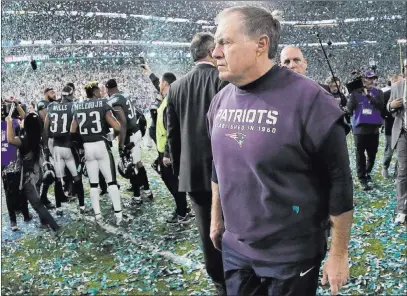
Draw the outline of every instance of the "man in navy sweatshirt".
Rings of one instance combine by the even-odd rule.
[[[227,8],[218,17],[218,25],[215,37],[216,45],[212,56],[217,60],[219,78],[230,83],[213,98],[208,114],[208,125],[213,155],[212,202],[211,238],[215,246],[222,251],[223,262],[228,295],[316,295],[319,271],[327,249],[327,230],[331,226],[332,241],[330,251],[323,268],[322,285],[329,281],[332,293],[336,294],[349,278],[348,247],[353,209],[353,191],[342,111],[328,93],[311,80],[284,67],[279,67],[273,63],[280,36],[280,23],[272,14],[260,8],[252,7]]]

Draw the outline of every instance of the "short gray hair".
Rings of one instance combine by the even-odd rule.
[[[269,39],[270,44],[268,53],[268,57],[272,59],[276,56],[279,42],[280,38],[281,27],[280,25],[281,13],[278,11],[271,13],[265,9],[252,6],[243,6],[241,7],[236,7],[228,8],[219,13],[216,19],[217,23],[223,17],[232,13],[237,13],[241,14],[245,31],[246,36],[250,38],[257,37],[263,35],[267,35]]]
[[[205,32],[202,32],[198,33],[194,36],[190,46],[190,51],[194,62],[205,58],[209,56],[209,51],[214,49],[215,47],[214,37],[213,34]]]

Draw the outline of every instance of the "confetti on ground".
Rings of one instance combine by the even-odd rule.
[[[127,180],[119,179],[123,196],[124,211],[134,217],[133,221],[125,226],[115,227],[111,201],[106,195],[100,199],[107,227],[99,227],[91,217],[82,218],[77,212],[75,202],[66,205],[66,215],[56,220],[66,228],[61,239],[56,239],[47,231],[38,228],[39,222],[37,216],[32,222],[25,224],[20,216],[18,222],[21,231],[11,232],[7,214],[3,214],[2,243],[2,295],[40,294],[59,295],[83,294],[94,295],[108,294],[127,295],[209,295],[215,291],[202,267],[203,259],[199,244],[199,238],[194,222],[188,225],[167,225],[165,219],[173,213],[174,201],[157,174],[151,169],[150,165],[156,156],[154,150],[143,149],[143,160],[147,169],[155,198],[153,202],[145,201],[141,206],[134,208],[128,205],[131,192],[126,192]],[[406,243],[407,237],[405,226],[394,226],[395,208],[395,186],[393,181],[384,179],[377,173],[374,178],[375,190],[365,193],[355,183],[355,212],[350,245],[351,278],[340,293],[356,295],[405,295],[407,291],[406,266]],[[328,287],[319,287],[318,295],[329,295]],[[381,147],[377,159],[376,172],[380,171]],[[352,167],[354,167],[353,149],[350,149]],[[90,207],[90,202],[87,198],[86,202]]]

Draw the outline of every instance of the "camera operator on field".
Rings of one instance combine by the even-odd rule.
[[[383,119],[381,113],[384,107],[384,97],[383,92],[379,89],[375,88],[375,80],[378,78],[376,74],[370,71],[366,71],[361,77],[359,77],[352,82],[356,82],[360,85],[351,91],[350,97],[347,103],[348,112],[353,115],[353,132],[355,140],[356,152],[356,156],[357,176],[362,186],[365,191],[373,189],[368,182],[372,182],[371,173],[374,166],[376,156],[379,144],[379,129],[383,123]],[[366,161],[365,150],[367,154],[367,159]]]

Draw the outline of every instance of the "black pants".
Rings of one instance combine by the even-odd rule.
[[[366,180],[367,176],[371,173],[372,169],[373,169],[379,144],[379,134],[372,134],[368,135],[354,135],[355,140],[356,152],[356,157],[357,175],[360,181]],[[367,160],[366,158],[365,151],[367,155]]]
[[[225,287],[225,282],[224,278],[222,256],[221,252],[216,249],[215,248],[210,238],[211,209],[212,201],[212,192],[190,192],[189,195],[191,199],[193,208],[196,216],[196,222],[201,240],[206,270],[208,274],[211,278],[217,287]]]
[[[184,217],[186,214],[187,207],[186,194],[185,192],[178,192],[178,186],[179,182],[178,177],[173,174],[172,166],[164,166],[163,161],[163,153],[159,153],[159,161],[161,176],[163,181],[170,192],[174,198],[176,205],[176,211],[178,215]]]
[[[155,144],[157,144],[156,139],[156,128],[155,126],[153,127],[150,126],[149,131],[149,135],[153,140]]]
[[[24,183],[22,191],[24,195],[28,200],[30,203],[32,207],[38,214],[42,223],[44,224],[48,224],[55,232],[59,227],[55,220],[54,219],[45,207],[43,203],[41,202],[36,186],[37,185],[35,182],[33,177],[29,177],[28,176],[29,180],[24,182]]]
[[[10,223],[16,223],[17,218],[16,217],[16,211],[19,210],[21,211],[25,219],[28,219],[29,217],[28,203],[26,197],[19,191],[20,179],[20,173],[8,173],[6,177],[2,176],[3,178],[3,183],[5,194],[7,208],[10,220]],[[5,167],[2,166],[2,172]]]
[[[251,259],[235,251],[223,242],[222,245],[222,250],[225,272],[227,291],[227,295],[243,295],[241,296],[258,295],[287,296],[309,296],[316,295],[318,284],[320,266],[325,254],[315,258],[293,263],[283,263],[279,264]]]

